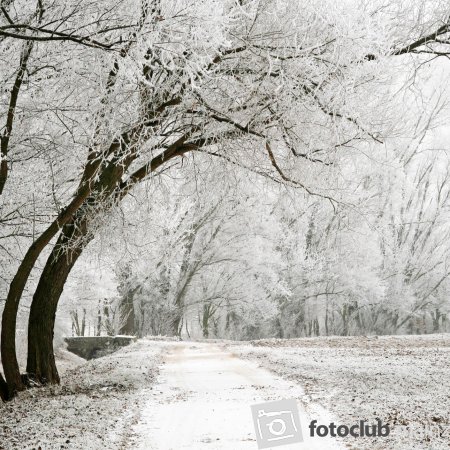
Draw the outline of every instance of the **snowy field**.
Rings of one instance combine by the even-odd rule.
[[[450,334],[424,336],[352,337],[315,338],[286,340],[260,340],[244,346],[233,346],[234,352],[242,357],[251,359],[281,376],[302,385],[306,394],[302,401],[306,404],[319,403],[336,416],[341,424],[352,424],[365,419],[372,424],[377,418],[394,426],[388,438],[365,439],[347,438],[344,443],[350,448],[357,450],[410,450],[414,449],[427,450],[450,449]]]
[[[302,449],[408,450],[412,449],[435,450],[449,448],[450,372],[450,335],[432,336],[324,338],[285,340],[263,340],[244,343],[233,343],[229,341],[183,342],[143,339],[112,355],[88,362],[62,351],[59,355],[59,364],[64,373],[61,386],[31,390],[23,393],[11,403],[0,405],[0,446],[1,450],[50,449],[167,450],[173,449],[210,450],[238,450],[257,449],[250,409],[252,404],[284,398],[297,398],[305,443],[278,448],[287,450]],[[388,438],[345,438],[341,439],[309,438],[307,425],[313,418],[324,424],[333,421],[337,424],[352,425],[360,420],[389,422],[393,427]]]

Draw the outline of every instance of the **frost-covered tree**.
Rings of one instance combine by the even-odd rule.
[[[231,184],[226,179],[227,174],[216,163],[214,168],[208,161],[210,174],[191,178],[192,167],[185,167],[178,172],[178,180],[165,181],[164,187],[171,195],[163,195],[159,186],[151,188],[153,201],[152,213],[142,223],[142,205],[148,196],[147,190],[139,190],[123,204],[124,211],[116,219],[116,229],[121,227],[121,217],[126,217],[127,223],[122,232],[128,234],[130,229],[134,235],[139,223],[138,240],[128,237],[109,241],[108,247],[115,248],[120,256],[119,266],[121,279],[120,290],[123,300],[134,319],[133,329],[138,335],[153,334],[175,335],[188,334],[218,335],[223,333],[225,315],[239,309],[241,317],[249,309],[267,308],[270,298],[267,291],[278,288],[275,259],[271,237],[274,221],[265,219],[270,213],[271,203],[262,204],[252,184],[243,177],[249,174],[241,170],[234,173],[239,177]],[[213,188],[223,176],[222,190],[216,192]],[[124,257],[124,241],[128,251]]]
[[[52,349],[54,321],[59,299],[71,270],[98,228],[98,222],[139,183],[169,170],[186,159],[219,158],[231,170],[238,165],[263,177],[333,203],[340,202],[339,184],[331,186],[341,154],[362,143],[363,151],[382,144],[395,129],[396,111],[386,113],[395,98],[388,96],[399,68],[408,72],[417,60],[409,56],[419,52],[420,61],[447,53],[449,6],[437,4],[425,11],[419,4],[381,4],[325,1],[295,2],[290,0],[208,1],[134,1],[116,5],[113,14],[102,14],[108,1],[89,3],[70,16],[66,31],[50,31],[46,22],[39,23],[32,13],[24,18],[2,12],[3,38],[0,44],[7,53],[12,45],[34,42],[34,55],[48,62],[35,83],[43,94],[38,101],[39,107],[54,120],[46,122],[51,144],[61,151],[59,160],[63,178],[60,189],[54,192],[58,208],[41,229],[24,255],[10,284],[2,319],[2,361],[10,396],[24,387],[15,352],[15,327],[19,303],[33,267],[52,240],[56,238],[35,290],[30,310],[27,375],[41,382],[59,382]],[[25,117],[24,128],[41,130],[44,114]],[[65,23],[66,3],[55,2],[51,9]],[[43,37],[61,38],[57,46],[35,46]],[[78,32],[72,31],[79,15],[91,25]],[[70,155],[68,167],[64,167],[65,150]],[[14,185],[12,173],[6,185]],[[115,51],[104,49],[114,43]]]

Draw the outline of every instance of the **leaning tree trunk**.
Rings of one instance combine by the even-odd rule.
[[[136,335],[136,321],[134,303],[134,296],[138,289],[135,289],[125,295],[121,302],[119,310],[120,318],[123,322],[120,327],[119,334],[124,335]]]
[[[87,231],[86,222],[84,221],[75,227],[72,223],[63,227],[61,234],[46,263],[34,295],[30,310],[28,333],[28,348],[27,373],[29,378],[41,384],[58,384],[60,380],[55,361],[53,349],[53,344],[55,317],[58,303],[68,276],[82,252],[89,238],[81,240],[82,244],[76,244],[72,247],[73,241],[85,236]]]
[[[28,328],[28,346],[27,373],[29,378],[43,384],[56,384],[60,381],[56,366],[53,349],[54,326],[57,307],[66,281],[72,269],[86,246],[94,236],[88,232],[88,214],[89,206],[104,203],[112,193],[126,166],[110,163],[103,169],[93,190],[94,194],[87,198],[83,205],[77,211],[72,221],[68,222],[62,229],[58,240],[49,256],[42,273],[31,304]]]
[[[30,274],[38,258],[43,250],[58,232],[61,226],[69,222],[91,192],[91,184],[88,182],[95,172],[98,166],[88,163],[85,170],[83,177],[76,195],[67,207],[62,210],[58,216],[52,223],[33,243],[29,248],[22,261],[10,285],[2,316],[1,339],[1,358],[7,385],[7,399],[12,399],[17,392],[25,388],[18,366],[15,341],[16,337],[16,324],[20,301]]]
[[[12,398],[16,392],[25,388],[18,367],[15,344],[15,330],[20,299],[31,271],[41,252],[56,234],[62,225],[67,224],[92,192],[92,179],[100,173],[100,180],[95,183],[95,188],[107,198],[120,183],[122,176],[137,156],[133,148],[127,156],[121,159],[139,140],[142,127],[138,126],[126,131],[113,140],[108,150],[107,155],[115,155],[114,159],[108,162],[106,168],[100,169],[104,160],[96,149],[90,149],[88,160],[76,196],[44,233],[32,244],[24,258],[10,286],[2,317],[1,344],[2,362],[8,390],[8,397]],[[49,360],[47,364],[54,366],[54,359],[52,342],[54,319],[57,304],[66,279],[82,250],[74,252],[65,267],[61,267],[62,273],[56,276],[55,287],[51,286],[50,274],[56,274],[56,268],[52,268],[52,260],[46,263],[46,275],[40,284],[39,295],[35,295],[37,304],[32,308],[33,314],[29,335],[32,339],[29,348],[34,354],[28,357],[28,367],[36,372],[41,358]],[[177,140],[165,150],[131,175],[123,184],[118,200],[124,197],[135,183],[137,183],[170,159],[184,154],[196,148],[195,144],[184,144],[190,135],[186,134]],[[42,297],[46,291],[54,298],[49,298],[48,306],[42,306],[45,302]],[[41,309],[44,313],[46,325],[39,325],[40,318],[38,316]],[[45,350],[37,351],[40,341],[45,343]],[[114,79],[118,71],[113,70],[109,75]],[[109,87],[114,86],[114,81],[109,81]],[[164,107],[158,111],[159,115],[164,111]],[[52,251],[52,257],[58,256]],[[54,264],[61,264],[54,260]]]
[[[3,401],[7,401],[9,398],[8,391],[8,387],[6,382],[1,373],[0,374],[0,399]]]
[[[171,159],[182,155],[191,150],[191,146],[185,145],[186,135],[176,141],[163,152],[132,174],[123,187],[119,184],[123,175],[133,161],[136,155],[134,151],[130,151],[130,155],[121,160],[114,159],[107,162],[105,167],[100,170],[100,174],[94,187],[90,192],[94,192],[76,212],[72,221],[66,223],[62,229],[60,236],[47,261],[35,292],[30,310],[30,315],[28,329],[28,349],[27,370],[28,376],[42,383],[59,384],[59,377],[56,366],[53,349],[53,340],[55,319],[58,303],[68,276],[71,270],[85,247],[94,236],[87,231],[87,212],[92,205],[105,205],[114,198],[118,202],[129,192],[130,187]],[[125,132],[111,144],[110,153],[117,151],[124,152],[135,145],[140,133],[135,132],[131,133]],[[122,188],[117,194],[117,187]]]
[[[42,384],[58,384],[60,380],[56,365],[53,348],[54,327],[57,308],[66,281],[72,269],[86,246],[94,236],[88,232],[88,209],[91,204],[101,204],[106,201],[123,173],[124,166],[117,167],[113,164],[109,164],[103,170],[93,190],[96,194],[88,197],[82,206],[77,211],[72,221],[63,226],[59,238],[48,258],[34,294],[30,310],[28,329],[28,344],[27,373],[28,377]],[[99,197],[98,192],[102,193]]]
[[[82,188],[80,184],[80,189],[77,195],[72,201],[58,216],[52,223],[29,248],[22,261],[10,285],[2,316],[1,339],[1,357],[8,390],[8,399],[12,398],[16,392],[24,389],[24,385],[21,377],[17,360],[15,340],[16,338],[16,326],[19,303],[30,274],[38,258],[43,250],[51,240],[57,233],[61,225],[68,222],[86,198],[90,192],[90,188],[87,184]]]

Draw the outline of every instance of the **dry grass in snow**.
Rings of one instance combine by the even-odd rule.
[[[386,438],[347,438],[343,440],[349,448],[360,450],[437,450],[450,449],[450,334],[424,336],[340,337],[281,340],[274,339],[254,341],[246,345],[232,346],[233,351],[241,356],[255,360],[261,365],[290,380],[296,381],[304,387],[306,395],[302,400],[306,403],[319,402],[339,418],[339,424],[350,425],[364,419],[373,424],[379,418],[393,427],[390,436]]]
[[[61,385],[34,389],[23,392],[12,402],[0,405],[0,450],[51,449],[106,449],[110,450],[121,449],[127,438],[127,434],[131,424],[135,421],[142,403],[151,389],[157,372],[164,343],[155,341],[141,340],[106,357],[87,362],[65,351],[59,351],[58,357],[62,375]],[[81,362],[75,369],[69,368]]]

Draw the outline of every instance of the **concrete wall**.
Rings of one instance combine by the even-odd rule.
[[[67,345],[67,350],[85,359],[91,359],[100,357],[112,353],[122,347],[136,341],[138,338],[131,336],[100,336],[98,337],[69,337],[65,338]]]

